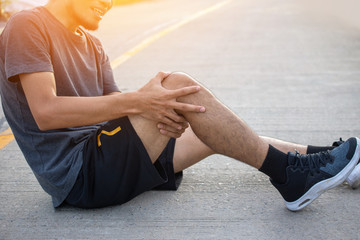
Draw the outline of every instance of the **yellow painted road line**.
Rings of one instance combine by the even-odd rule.
[[[214,5],[189,16],[178,22],[151,36],[147,38],[139,44],[133,48],[126,52],[118,58],[114,59],[111,63],[112,68],[114,69],[118,67],[125,62],[130,58],[148,46],[152,43],[164,36],[170,33],[188,23],[199,18],[220,8],[231,2],[233,0],[227,0],[222,2],[221,2]],[[14,140],[14,137],[10,129],[8,129],[1,133],[0,134],[0,150],[10,143],[10,142]],[[0,33],[2,30],[0,28]]]
[[[114,69],[118,67],[125,62],[130,58],[148,46],[152,43],[164,36],[170,33],[184,25],[190,22],[216,10],[231,2],[233,0],[227,0],[222,2],[221,2],[214,5],[198,12],[192,15],[187,17],[180,21],[149,37],[133,48],[126,52],[118,58],[114,59],[111,63],[112,68]]]
[[[1,149],[10,143],[10,142],[14,140],[14,137],[10,129],[10,128],[6,130],[5,131],[0,133],[0,149]]]

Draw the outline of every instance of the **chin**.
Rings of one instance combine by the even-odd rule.
[[[83,26],[86,30],[93,31],[98,30],[99,26],[97,25],[95,26]]]
[[[98,29],[99,27],[99,22],[93,23],[88,22],[86,23],[82,23],[81,26],[87,30],[92,31],[94,31]]]

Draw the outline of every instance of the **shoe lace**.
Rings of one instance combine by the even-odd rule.
[[[329,150],[327,151],[311,154],[301,154],[296,150],[294,158],[295,160],[293,164],[293,168],[300,168],[301,172],[305,170],[305,168],[309,168],[310,174],[314,176],[314,173],[320,173],[320,167],[325,166],[328,162],[332,163],[333,159],[331,155]]]
[[[337,147],[344,143],[343,139],[340,137],[338,141],[334,142],[332,145],[333,147]]]

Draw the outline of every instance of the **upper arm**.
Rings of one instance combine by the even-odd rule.
[[[22,87],[31,111],[36,122],[39,126],[39,122],[46,116],[48,110],[52,108],[51,105],[52,101],[56,96],[56,87],[54,74],[51,72],[38,72],[36,73],[20,74],[19,76]]]
[[[2,44],[1,49],[4,59],[4,67],[6,78],[13,82],[18,80],[17,76],[23,73],[40,72],[47,71],[52,72],[53,70],[49,49],[49,45],[41,23],[38,19],[38,17],[25,11],[14,16],[8,23],[2,34],[1,39]]]

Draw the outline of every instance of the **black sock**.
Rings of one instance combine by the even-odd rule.
[[[271,145],[269,145],[269,149],[267,155],[263,164],[259,170],[267,175],[274,181],[281,184],[281,183],[285,183],[287,178],[286,172],[286,168],[288,165],[288,161],[287,154],[286,154],[275,148]]]
[[[330,146],[314,146],[308,145],[307,150],[307,154],[318,153],[320,152],[334,149],[336,147]]]

